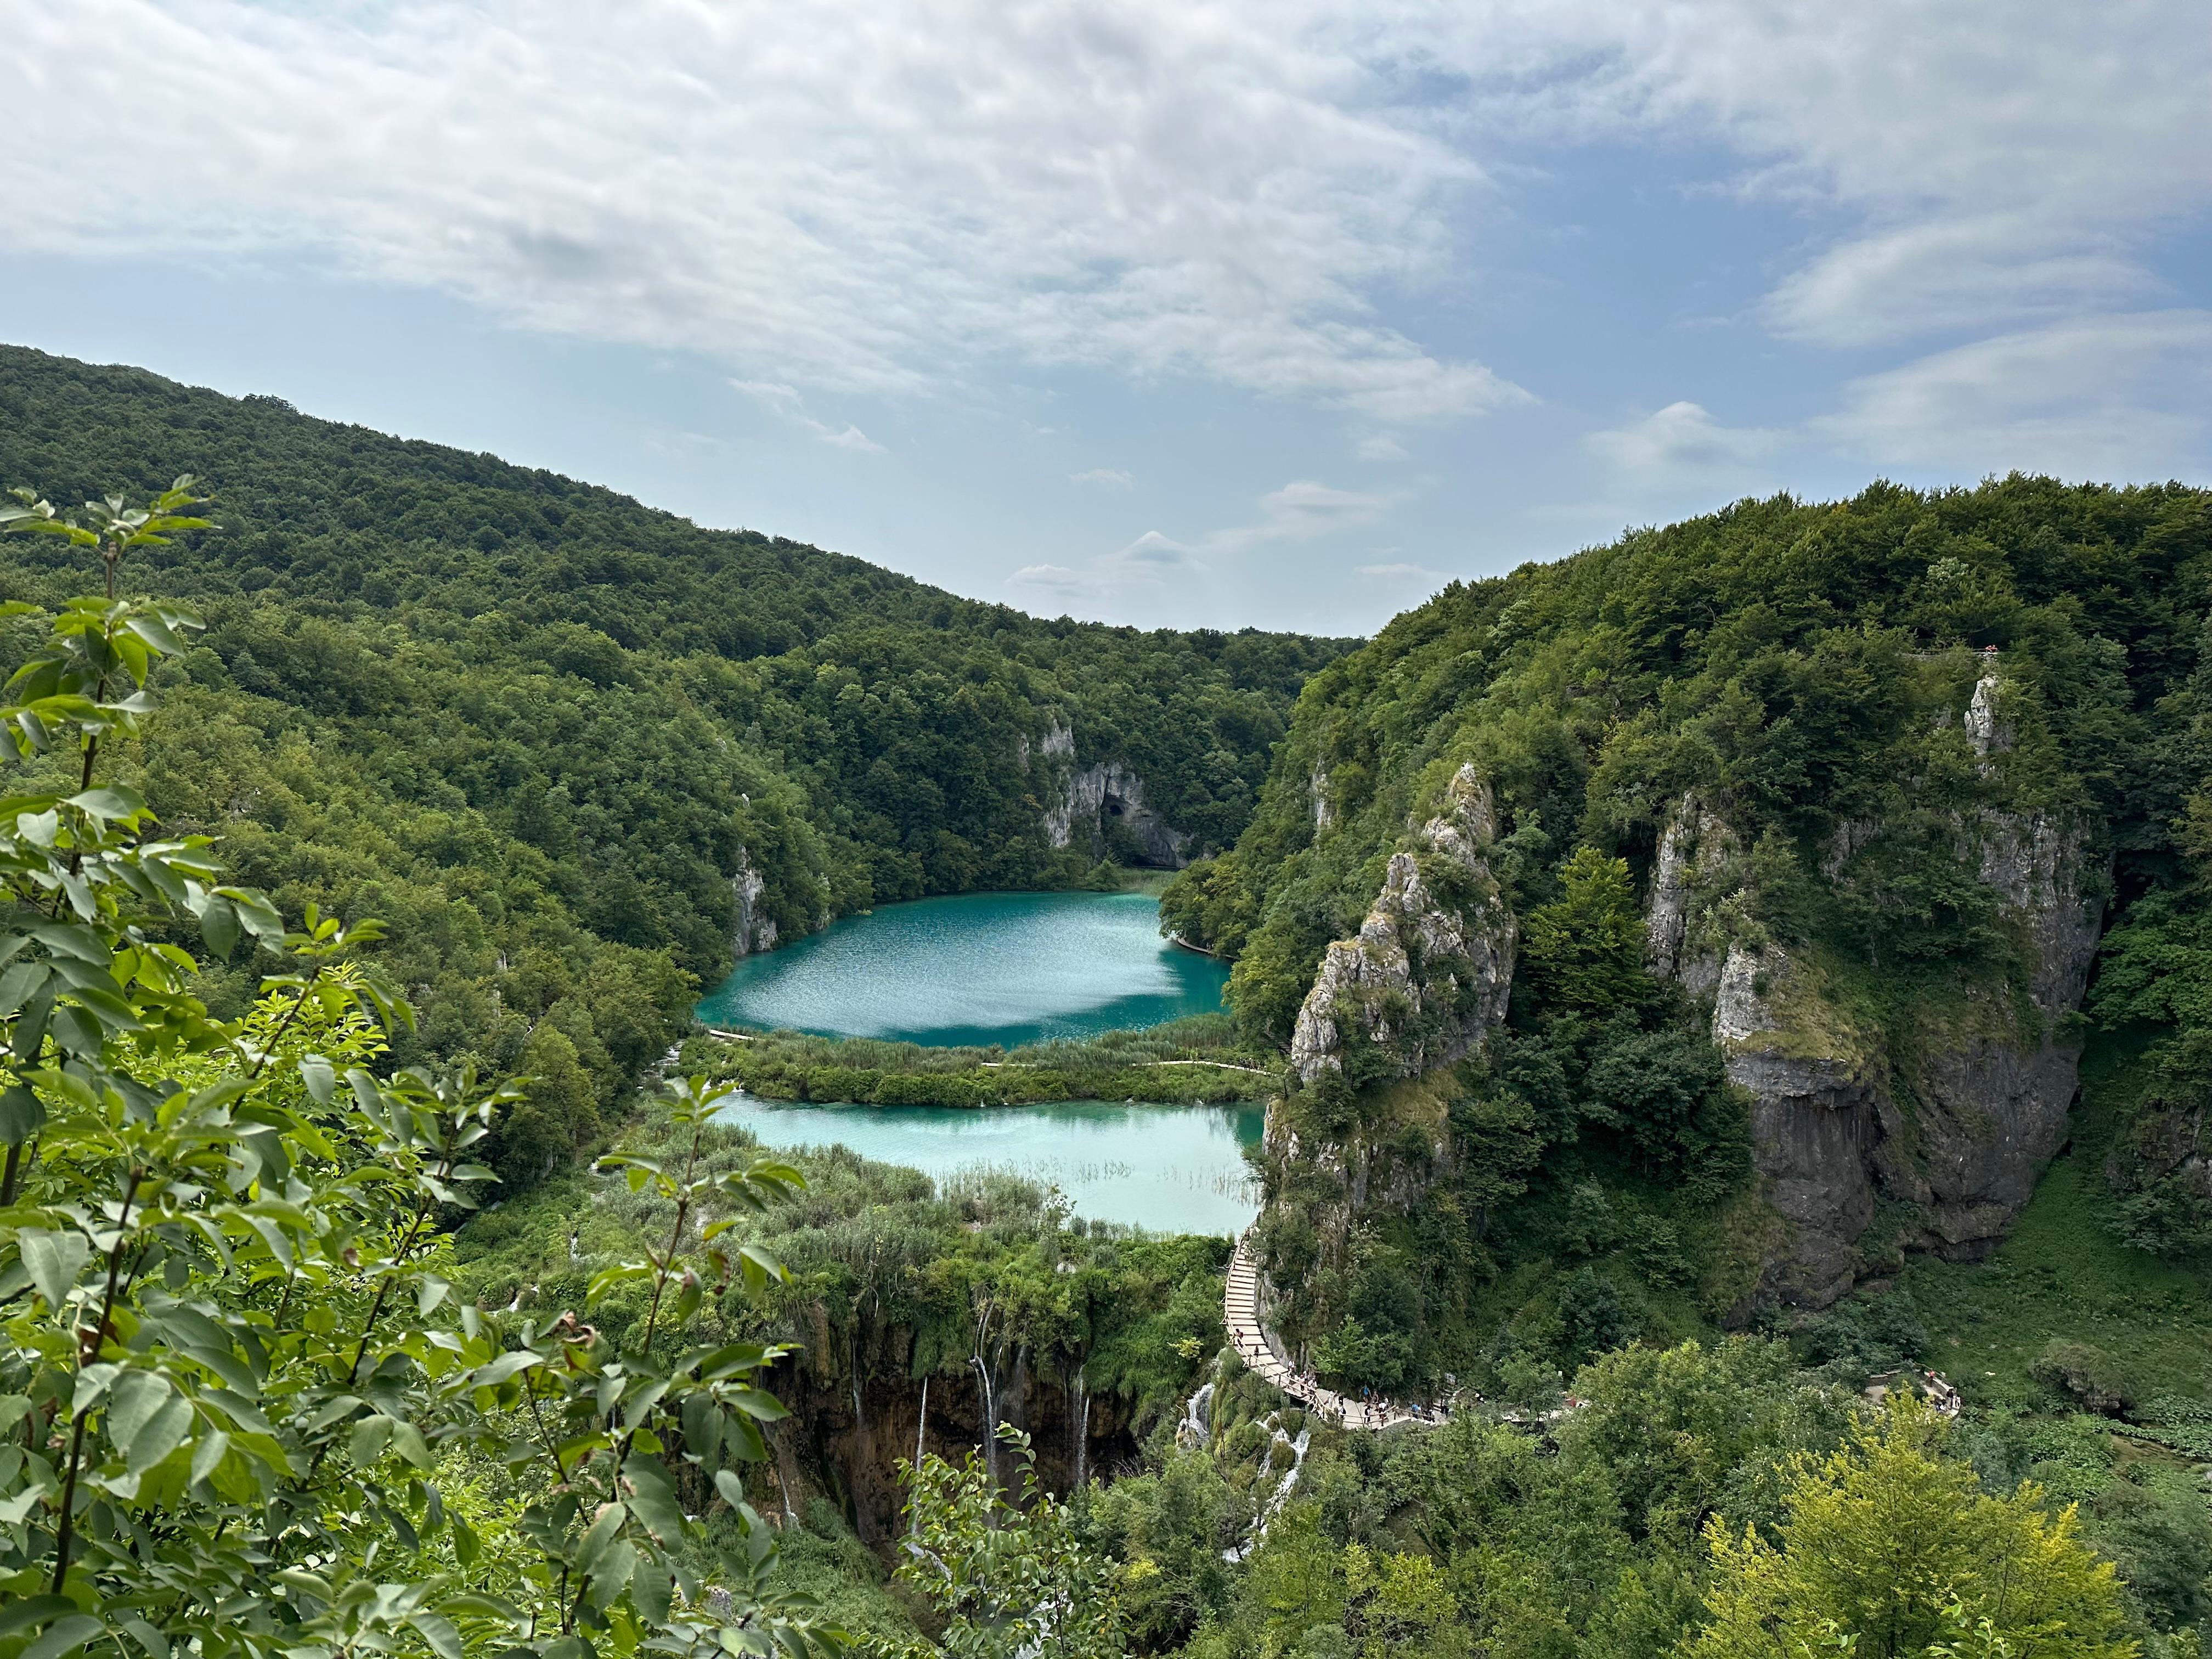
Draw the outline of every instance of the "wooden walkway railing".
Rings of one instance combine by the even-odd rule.
[[[1244,1364],[1267,1382],[1330,1422],[1349,1429],[1381,1430],[1403,1422],[1433,1425],[1440,1419],[1419,1416],[1400,1407],[1386,1413],[1376,1406],[1340,1395],[1297,1371],[1278,1352],[1260,1317],[1257,1267],[1249,1253],[1248,1238],[1239,1237],[1228,1272],[1224,1296],[1224,1320],[1231,1341]]]

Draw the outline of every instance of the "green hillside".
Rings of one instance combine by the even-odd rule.
[[[134,554],[125,586],[195,605],[209,629],[164,674],[162,713],[128,766],[167,827],[218,835],[234,870],[296,914],[306,902],[388,920],[386,964],[416,1001],[422,1028],[401,1050],[530,1072],[544,1080],[532,1104],[501,1132],[499,1166],[511,1178],[532,1178],[592,1138],[631,1080],[684,1029],[694,994],[729,967],[742,874],[759,878],[752,933],[787,940],[869,904],[942,892],[1072,884],[1095,862],[1097,848],[1049,846],[1041,813],[1054,784],[1041,745],[1053,726],[1073,726],[1071,767],[1115,759],[1137,771],[1160,816],[1204,847],[1229,845],[1243,829],[1298,686],[1343,646],[1284,635],[1152,632],[1036,619],[936,590],[860,561],[755,533],[708,531],[603,489],[481,456],[310,418],[273,397],[234,399],[152,375],[0,348],[0,486],[30,488],[62,506],[196,475],[221,529]],[[0,596],[52,601],[88,585],[94,573],[67,544],[19,537],[0,542]]]
[[[1791,1233],[1752,1166],[1787,1161],[1711,1037],[1713,981],[1724,960],[1750,967],[1732,994],[1776,1012],[1759,1063],[1889,1102],[1899,1162],[1834,1274],[1878,1278],[1955,1224],[1910,1193],[1931,1085],[2002,1044],[2031,1061],[2080,1043],[2084,1014],[2032,1001],[2059,950],[2005,899],[2005,884],[2049,882],[2002,864],[2034,842],[2087,915],[2110,922],[2086,1016],[2157,1038],[2110,1159],[2138,1243],[2195,1261],[2212,1245],[2212,1191],[2201,1140],[2212,988],[2206,884],[2212,777],[2212,492],[2176,486],[2122,489],[2019,477],[1932,495],[1880,484],[1847,502],[1755,501],[1439,594],[1310,683],[1253,822],[1231,852],[1187,871],[1164,901],[1179,929],[1237,957],[1230,995],[1249,1040],[1287,1043],[1326,948],[1356,933],[1401,848],[1432,886],[1452,873],[1417,835],[1462,768],[1495,794],[1486,872],[1519,935],[1504,1024],[1473,1058],[1440,1070],[1415,1058],[1444,1012],[1385,993],[1344,1040],[1344,1066],[1284,1102],[1264,1238],[1284,1293],[1285,1330],[1340,1376],[1397,1388],[1452,1371],[1489,1377],[1516,1353],[1567,1368],[1626,1339],[1679,1337],[1766,1307]],[[1646,920],[1670,823],[1726,853],[1683,871],[1674,948],[1707,975],[1656,976]],[[1333,1170],[1362,1158],[1378,1200],[1362,1211]],[[2014,1134],[1994,1093],[1973,1111]]]
[[[1045,1095],[1213,1055],[1279,1063],[1259,1243],[1280,1296],[1264,1315],[1326,1373],[1399,1393],[1449,1390],[1450,1420],[1351,1431],[1281,1395],[1224,1341],[1224,1239],[1142,1237],[1004,1170],[937,1182],[835,1149],[782,1159],[721,1122],[723,1086],[702,1076],[623,1095],[691,994],[683,902],[727,888],[768,833],[834,898],[945,858],[969,805],[946,790],[927,846],[866,834],[835,787],[714,700],[732,683],[803,734],[824,682],[831,713],[939,673],[926,627],[883,632],[921,665],[870,690],[833,630],[769,660],[623,645],[572,620],[241,592],[197,530],[89,509],[70,539],[11,541],[19,592],[98,587],[100,550],[204,605],[208,637],[156,599],[88,598],[7,613],[20,665],[0,714],[0,1659],[665,1655],[1340,1659],[2202,1658],[2212,1597],[2202,1132],[2206,1047],[2205,496],[2013,483],[1935,501],[1882,489],[1844,507],[1752,507],[1443,599],[1314,678],[1243,837],[1171,888],[1176,920],[1238,957],[1240,1049],[1227,1017],[1024,1051]],[[1930,1260],[1939,1199],[1889,1194],[1852,1267],[1861,1292],[1814,1316],[1759,1292],[1778,1091],[1735,1070],[1751,1012],[1787,1015],[1760,1066],[1813,1067],[1838,1119],[1885,1089],[1903,1141],[1942,1128],[1928,1054],[2063,1066],[2093,1024],[2069,1140],[1998,1237]],[[946,626],[951,738],[894,782],[1016,778],[1022,738],[1090,718],[1037,662]],[[951,1099],[981,1085],[981,1054],[783,1037],[714,1066],[781,1090]],[[2088,903],[2118,912],[2086,1018],[2044,982]],[[1954,1418],[1870,1380],[1936,1358],[1965,1387]],[[1109,665],[1206,643],[1073,629]],[[1266,700],[1217,662],[1197,696]],[[1035,880],[1084,873],[1030,847]]]

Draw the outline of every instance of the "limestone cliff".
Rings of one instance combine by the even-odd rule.
[[[2085,822],[2075,817],[1987,808],[1954,816],[1937,842],[1988,890],[2006,947],[1959,973],[1951,989],[1876,1030],[1816,946],[1778,944],[1760,921],[1744,837],[1694,792],[1665,814],[1647,889],[1646,939],[1650,966],[1705,1004],[1729,1079],[1748,1096],[1759,1195],[1780,1218],[1759,1279],[1763,1298],[1824,1306],[1909,1247],[1970,1258],[2002,1237],[2065,1136],[2080,1049],[2072,1032],[2099,934],[2105,872]],[[1293,1113],[1270,1113],[1268,1152],[1330,1194],[1311,1211],[1324,1256],[1336,1250],[1360,1214],[1407,1211],[1446,1174],[1453,1155],[1439,1111],[1413,1084],[1476,1048],[1503,1018],[1511,985],[1517,929],[1487,866],[1495,828],[1490,793],[1468,767],[1454,777],[1444,807],[1395,853],[1357,938],[1329,945],[1298,1014],[1291,1045],[1291,1073],[1306,1088],[1332,1079],[1385,1089],[1365,1114],[1388,1128],[1320,1139],[1292,1129]],[[2008,733],[1991,667],[1961,720],[1978,762],[2002,753]],[[1837,827],[1820,861],[1827,880],[1848,880],[1853,860],[1889,832],[1880,818],[1853,818]]]
[[[1988,810],[1959,826],[1958,854],[1994,892],[1998,915],[2014,940],[2008,964],[1962,975],[1953,994],[1919,1007],[1903,1032],[1869,1030],[1834,992],[1817,953],[1744,939],[1730,945],[1713,988],[1712,1033],[1731,1079],[1751,1097],[1754,1158],[1766,1200],[1790,1226],[1790,1242],[1767,1262],[1764,1291],[1784,1300],[1824,1306],[1905,1246],[1968,1259],[1993,1248],[2027,1200],[2044,1167],[2064,1141],[2081,1049],[2071,1032],[2098,939],[2104,873],[2078,821]],[[1655,879],[1651,905],[1655,934],[1662,933],[1670,896]],[[1838,839],[1864,843],[1880,826],[1847,823]],[[1869,1231],[1884,1201],[1896,1207],[1878,1237]]]
[[[1443,809],[1413,833],[1412,848],[1390,855],[1382,885],[1355,939],[1330,945],[1298,1015],[1291,1045],[1291,1069],[1304,1085],[1351,1068],[1361,1081],[1419,1075],[1454,1062],[1478,1046],[1504,1017],[1518,929],[1486,860],[1496,830],[1491,791],[1471,766],[1462,766],[1449,783]]]
[[[1717,913],[1742,884],[1741,842],[1731,828],[1693,792],[1684,796],[1667,818],[1661,836],[1652,873],[1647,923],[1647,950],[1654,972],[1679,980],[1693,996],[1710,996],[1717,988],[1726,943],[1724,918]]]
[[[1382,884],[1355,938],[1329,945],[1296,1021],[1291,1051],[1291,1074],[1301,1090],[1365,1089],[1359,1127],[1301,1133],[1302,1114],[1281,1098],[1269,1103],[1263,1147],[1276,1171],[1296,1170],[1313,1257],[1288,1254],[1263,1222],[1261,1295],[1273,1318],[1280,1292],[1295,1285],[1319,1262],[1341,1262],[1353,1228],[1364,1216],[1410,1212],[1457,1167],[1443,1093],[1420,1080],[1479,1048],[1504,1018],[1519,931],[1487,863],[1497,826],[1492,791],[1472,766],[1462,766],[1451,780],[1438,812],[1410,831],[1408,846],[1389,858]]]
[[[1048,842],[1057,850],[1081,843],[1095,859],[1117,850],[1148,866],[1179,870],[1188,863],[1194,837],[1170,825],[1148,803],[1144,781],[1133,769],[1112,760],[1078,770],[1067,766],[1042,814]],[[1055,722],[1049,726],[1037,750],[1041,759],[1072,762],[1075,748],[1072,726]],[[1025,768],[1030,763],[1025,744],[1020,757]]]
[[[1249,830],[1188,899],[1235,947],[1230,998],[1241,1026],[1291,1056],[1289,1085],[1270,1111],[1261,1257],[1292,1337],[1328,1342],[1355,1376],[1388,1372],[1399,1340],[1464,1372],[1507,1337],[1565,1365],[1609,1330],[1599,1292],[1609,1284],[1657,1335],[1683,1296],[1715,1318],[1778,1303],[1821,1304],[1926,1250],[1971,1257],[2002,1236],[2069,1130],[2086,981],[2099,948],[2144,986],[2123,1011],[2121,972],[2106,976],[2115,1018],[2167,1018],[2170,939],[2196,935],[2196,819],[2177,817],[2201,778],[2212,493],[2077,488],[2019,477],[1928,495],[1883,483],[1846,502],[1754,501],[1442,592],[1308,684]],[[1470,761],[1494,793],[1498,829],[1478,860],[1501,890],[1494,926],[1447,887],[1475,876],[1423,833],[1444,755]],[[2145,1225],[2191,1224],[2212,1167],[2192,1139],[2129,1126],[2124,1181],[2160,1183]],[[2105,895],[2117,884],[2143,931],[2100,941]],[[1511,1029],[1473,1048],[1510,992]]]
[[[738,957],[775,949],[780,937],[775,920],[762,913],[761,902],[766,892],[766,881],[752,866],[748,850],[741,847],[737,854],[738,871],[732,879],[734,897],[732,936],[732,954]]]

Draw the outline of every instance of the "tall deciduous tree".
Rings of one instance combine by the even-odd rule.
[[[1717,1516],[1705,1529],[1715,1575],[1705,1596],[1711,1620],[1684,1648],[1685,1659],[1764,1659],[1778,1653],[1850,1652],[1859,1659],[1913,1659],[1935,1654],[2034,1654],[2038,1659],[2131,1659],[2137,1644],[2122,1637],[2124,1610],[2112,1564],[2100,1560],[2080,1540],[2071,1504],[2052,1515],[2031,1482],[2002,1498],[1981,1494],[1972,1468],[1940,1455],[1942,1423],[1910,1396],[1856,1430],[1848,1445],[1823,1460],[1800,1459],[1791,1468],[1778,1544],[1747,1528],[1739,1536]]]

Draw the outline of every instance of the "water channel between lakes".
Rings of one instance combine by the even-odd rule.
[[[1158,900],[1140,893],[974,894],[891,905],[842,921],[782,950],[748,958],[698,1005],[703,1022],[945,1046],[1020,1045],[1089,1037],[1218,1010],[1226,969],[1212,958],[1181,949],[1158,936]],[[746,1097],[720,1115],[772,1146],[843,1145],[865,1158],[918,1169],[942,1183],[1000,1171],[1058,1186],[1085,1219],[1133,1224],[1158,1231],[1233,1235],[1251,1220],[1258,1200],[1242,1152],[1261,1138],[1260,1107],[1209,1108],[1087,1101],[989,1109],[786,1104]]]

